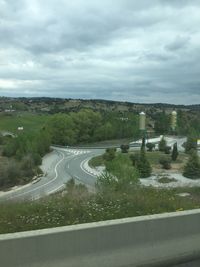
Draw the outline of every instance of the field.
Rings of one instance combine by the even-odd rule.
[[[11,132],[16,133],[18,132],[17,128],[23,126],[24,130],[24,132],[35,132],[42,128],[42,127],[48,119],[49,117],[49,115],[43,115],[27,113],[14,113],[16,114],[11,114],[7,115],[3,114],[0,115],[0,131],[7,131]]]

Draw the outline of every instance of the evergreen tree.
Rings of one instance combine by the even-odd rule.
[[[141,150],[145,150],[146,142],[145,136],[144,138],[143,136],[142,141]]]
[[[154,116],[155,122],[155,127],[154,125],[155,131],[156,133],[160,134],[164,134],[168,133],[168,132],[170,128],[170,116],[163,111],[164,112],[159,113]]]
[[[183,176],[184,174],[184,176],[189,178],[196,179],[200,178],[200,162],[197,152],[194,150],[192,150],[188,161],[184,168]]]
[[[197,148],[197,139],[193,137],[192,138],[191,136],[187,138],[187,141],[185,145],[185,152],[188,153],[192,150],[196,150]]]
[[[176,160],[179,154],[178,151],[177,143],[174,143],[171,157],[173,161],[177,161]]]
[[[152,169],[150,164],[146,156],[146,153],[144,149],[141,149],[139,159],[136,163],[136,166],[140,174],[140,178],[146,178],[150,176],[151,174]]]
[[[164,138],[163,136],[159,143],[159,151],[164,152],[165,152],[166,146],[167,146],[166,141]]]

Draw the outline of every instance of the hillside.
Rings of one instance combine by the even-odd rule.
[[[37,98],[14,98],[0,97],[0,111],[12,112],[17,110],[22,111],[49,113],[53,114],[59,112],[69,112],[71,111],[76,112],[84,108],[88,108],[95,111],[99,111],[103,112],[104,111],[127,112],[136,112],[145,111],[148,113],[153,112],[157,112],[165,110],[166,112],[170,112],[174,109],[185,111],[200,111],[200,105],[187,105],[189,106],[181,105],[175,105],[159,103],[149,104],[145,104],[125,102],[114,101],[108,100],[103,100],[99,99],[95,100],[72,99],[50,98],[43,97]]]

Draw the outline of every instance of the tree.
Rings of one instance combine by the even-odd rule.
[[[143,148],[140,152],[139,159],[140,160],[136,161],[136,167],[138,170],[140,174],[140,178],[146,178],[150,176],[151,174],[152,169],[150,164],[146,156],[146,153],[144,149]]]
[[[164,152],[165,152],[166,146],[166,141],[163,136],[159,143],[159,151]]]
[[[149,143],[146,144],[146,146],[149,152],[152,152],[155,147],[155,144],[149,142]]]
[[[170,129],[170,116],[166,114],[165,114],[164,110],[163,112],[159,113],[154,116],[155,118],[155,124],[154,129],[155,127],[155,132],[159,134],[166,134]]]
[[[193,137],[189,136],[191,137],[188,137],[185,145],[185,152],[188,153],[192,150],[196,150],[197,148],[197,139]]]
[[[177,158],[179,154],[178,151],[177,143],[174,143],[171,157],[172,159],[172,161],[176,161]]]
[[[190,154],[190,155],[189,159],[184,168],[183,176],[184,175],[186,177],[193,179],[199,179],[200,177],[200,162],[199,157],[196,151],[197,150],[192,150]]]
[[[145,150],[145,148],[146,140],[144,136],[142,139],[142,141],[141,150]]]

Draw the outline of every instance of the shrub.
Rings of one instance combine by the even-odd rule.
[[[121,148],[121,152],[124,153],[128,153],[129,148],[130,148],[128,144],[123,144],[119,147]]]
[[[107,161],[111,161],[115,158],[116,154],[116,148],[107,148],[106,151],[103,156],[103,159]]]
[[[167,157],[164,157],[160,158],[159,162],[162,166],[164,170],[165,169],[167,170],[171,169],[171,160]]]
[[[155,150],[155,144],[151,143],[147,143],[146,146],[148,150],[148,151],[152,152],[153,150],[154,148]]]

